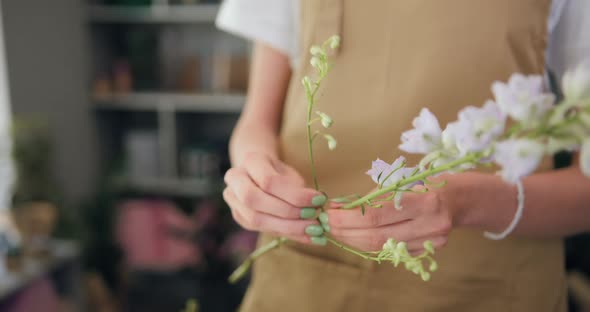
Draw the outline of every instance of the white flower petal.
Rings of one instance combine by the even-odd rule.
[[[401,139],[402,143],[399,147],[402,150],[408,153],[427,154],[439,148],[441,144],[441,129],[437,118],[428,109],[424,108],[420,111],[419,116],[414,119],[412,123],[415,128],[402,133]]]
[[[501,174],[504,180],[510,183],[515,183],[521,179],[521,178],[530,174],[536,169],[541,161],[544,154],[544,147],[542,144],[535,141],[524,139],[510,139],[505,141],[500,142],[495,145],[494,161],[502,167]]]
[[[542,77],[537,75],[525,76],[519,74],[515,74],[509,79],[508,83],[494,82],[492,86],[492,90],[499,108],[503,113],[518,121],[535,122],[544,116],[552,107],[555,99],[552,94],[543,92],[543,81]]]
[[[562,86],[563,92],[566,98],[570,100],[578,100],[588,98],[590,97],[590,63],[582,63],[574,68],[573,70],[568,71],[563,75],[562,82]]]

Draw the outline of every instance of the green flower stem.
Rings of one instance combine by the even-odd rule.
[[[271,242],[270,242],[263,246],[257,249],[248,256],[243,262],[230,276],[228,280],[231,284],[235,283],[245,276],[245,275],[249,270],[254,261],[255,261],[260,257],[270,251],[275,249],[279,247],[287,241],[287,239],[283,237],[273,239]]]
[[[357,250],[351,247],[345,245],[330,237],[326,236],[327,240],[332,244],[346,251],[356,255],[366,260],[375,260],[378,258],[369,256],[369,254],[373,254],[377,252],[365,252]]]
[[[317,177],[313,149],[313,139],[311,131],[311,124],[312,111],[314,103],[315,90],[308,98],[308,105],[307,109],[308,114],[307,119],[308,120],[306,129],[307,129],[308,146],[308,150],[310,163],[310,167],[313,180],[314,188],[319,191],[319,185]],[[316,91],[319,87],[319,81],[317,85],[315,89]]]
[[[342,209],[352,209],[362,205],[382,195],[398,190],[399,188],[412,183],[423,180],[433,175],[451,170],[464,164],[477,162],[479,160],[484,157],[479,153],[472,153],[474,154],[469,154],[464,157],[432,169],[427,170],[402,180],[394,184],[376,191],[368,194],[354,201],[343,206]]]

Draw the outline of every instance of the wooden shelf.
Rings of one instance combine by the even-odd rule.
[[[189,94],[159,93],[139,92],[133,93],[103,97],[95,96],[94,98],[95,108],[99,110],[118,110],[141,111],[147,111],[170,110],[182,112],[197,112],[220,113],[240,113],[245,101],[245,95],[241,94]]]
[[[120,184],[120,189],[160,195],[190,197],[200,197],[213,195],[221,193],[223,184],[222,181],[200,180],[188,180],[168,178],[163,178],[161,179],[145,179],[141,181],[125,181]]]
[[[219,4],[200,4],[198,5],[156,5],[143,7],[98,5],[90,6],[89,11],[89,20],[94,23],[214,23],[219,8]]]

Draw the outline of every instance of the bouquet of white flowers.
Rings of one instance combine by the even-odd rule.
[[[425,155],[415,167],[408,166],[403,155],[391,163],[376,159],[367,173],[378,186],[377,190],[364,196],[352,195],[329,199],[342,205],[341,210],[360,207],[364,215],[365,209],[380,208],[384,202],[394,201],[396,209],[402,209],[401,200],[404,193],[414,191],[415,185],[424,185],[419,191],[424,192],[430,187],[442,187],[445,183],[433,183],[428,179],[444,173],[456,173],[496,163],[501,169],[499,173],[506,182],[514,184],[537,169],[543,157],[562,151],[580,151],[580,162],[583,173],[590,177],[590,68],[581,65],[563,76],[562,87],[565,99],[558,104],[554,95],[544,90],[542,76],[514,74],[507,83],[494,82],[491,88],[495,99],[486,101],[482,107],[468,106],[459,112],[458,119],[442,129],[436,117],[425,107],[413,121],[414,128],[403,133],[399,149],[405,152]],[[311,170],[315,188],[319,190],[313,155],[313,144],[317,138],[324,138],[330,150],[337,146],[335,138],[321,130],[311,130],[318,121],[325,130],[331,127],[333,120],[327,113],[316,110],[316,95],[330,68],[328,51],[339,46],[340,39],[335,35],[322,44],[311,48],[311,64],[316,72],[315,78],[305,76],[302,81],[306,94],[308,108],[307,129]],[[328,242],[365,259],[380,262],[390,262],[396,267],[403,263],[405,268],[419,275],[426,281],[430,279],[430,272],[435,272],[438,266],[432,256],[435,251],[431,241],[424,242],[424,253],[414,257],[407,251],[406,244],[390,238],[379,251],[361,251],[345,245],[329,237],[325,237]],[[230,281],[236,281],[245,274],[255,259],[286,242],[286,238],[278,238],[254,252],[230,277]],[[324,227],[328,227],[322,207],[322,211],[316,218]],[[493,234],[488,233],[487,237],[494,238]],[[427,270],[423,262],[428,261]]]

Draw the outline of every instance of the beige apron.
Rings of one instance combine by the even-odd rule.
[[[309,47],[334,34],[342,35],[342,46],[335,56],[333,69],[323,86],[318,106],[333,117],[335,124],[330,131],[339,141],[338,149],[331,152],[320,143],[316,150],[321,189],[334,196],[368,191],[376,186],[364,173],[375,158],[392,160],[399,155],[400,134],[411,127],[411,122],[422,107],[427,107],[439,117],[443,125],[455,119],[458,110],[467,105],[481,105],[491,96],[490,87],[494,80],[506,80],[512,73],[539,74],[543,73],[549,0],[302,0],[300,66],[295,69],[284,110],[281,137],[281,157],[306,177],[310,177],[305,136],[306,105],[300,79],[311,72],[308,55]],[[379,265],[359,259],[330,246],[320,247],[291,244],[269,254],[255,264],[252,282],[241,309],[250,312],[329,311],[519,311],[565,311],[562,241],[558,240],[537,240],[511,237],[502,241],[486,240],[480,231],[454,230],[446,247],[436,254],[440,269],[434,273],[431,282],[422,282],[419,277],[387,264]]]

